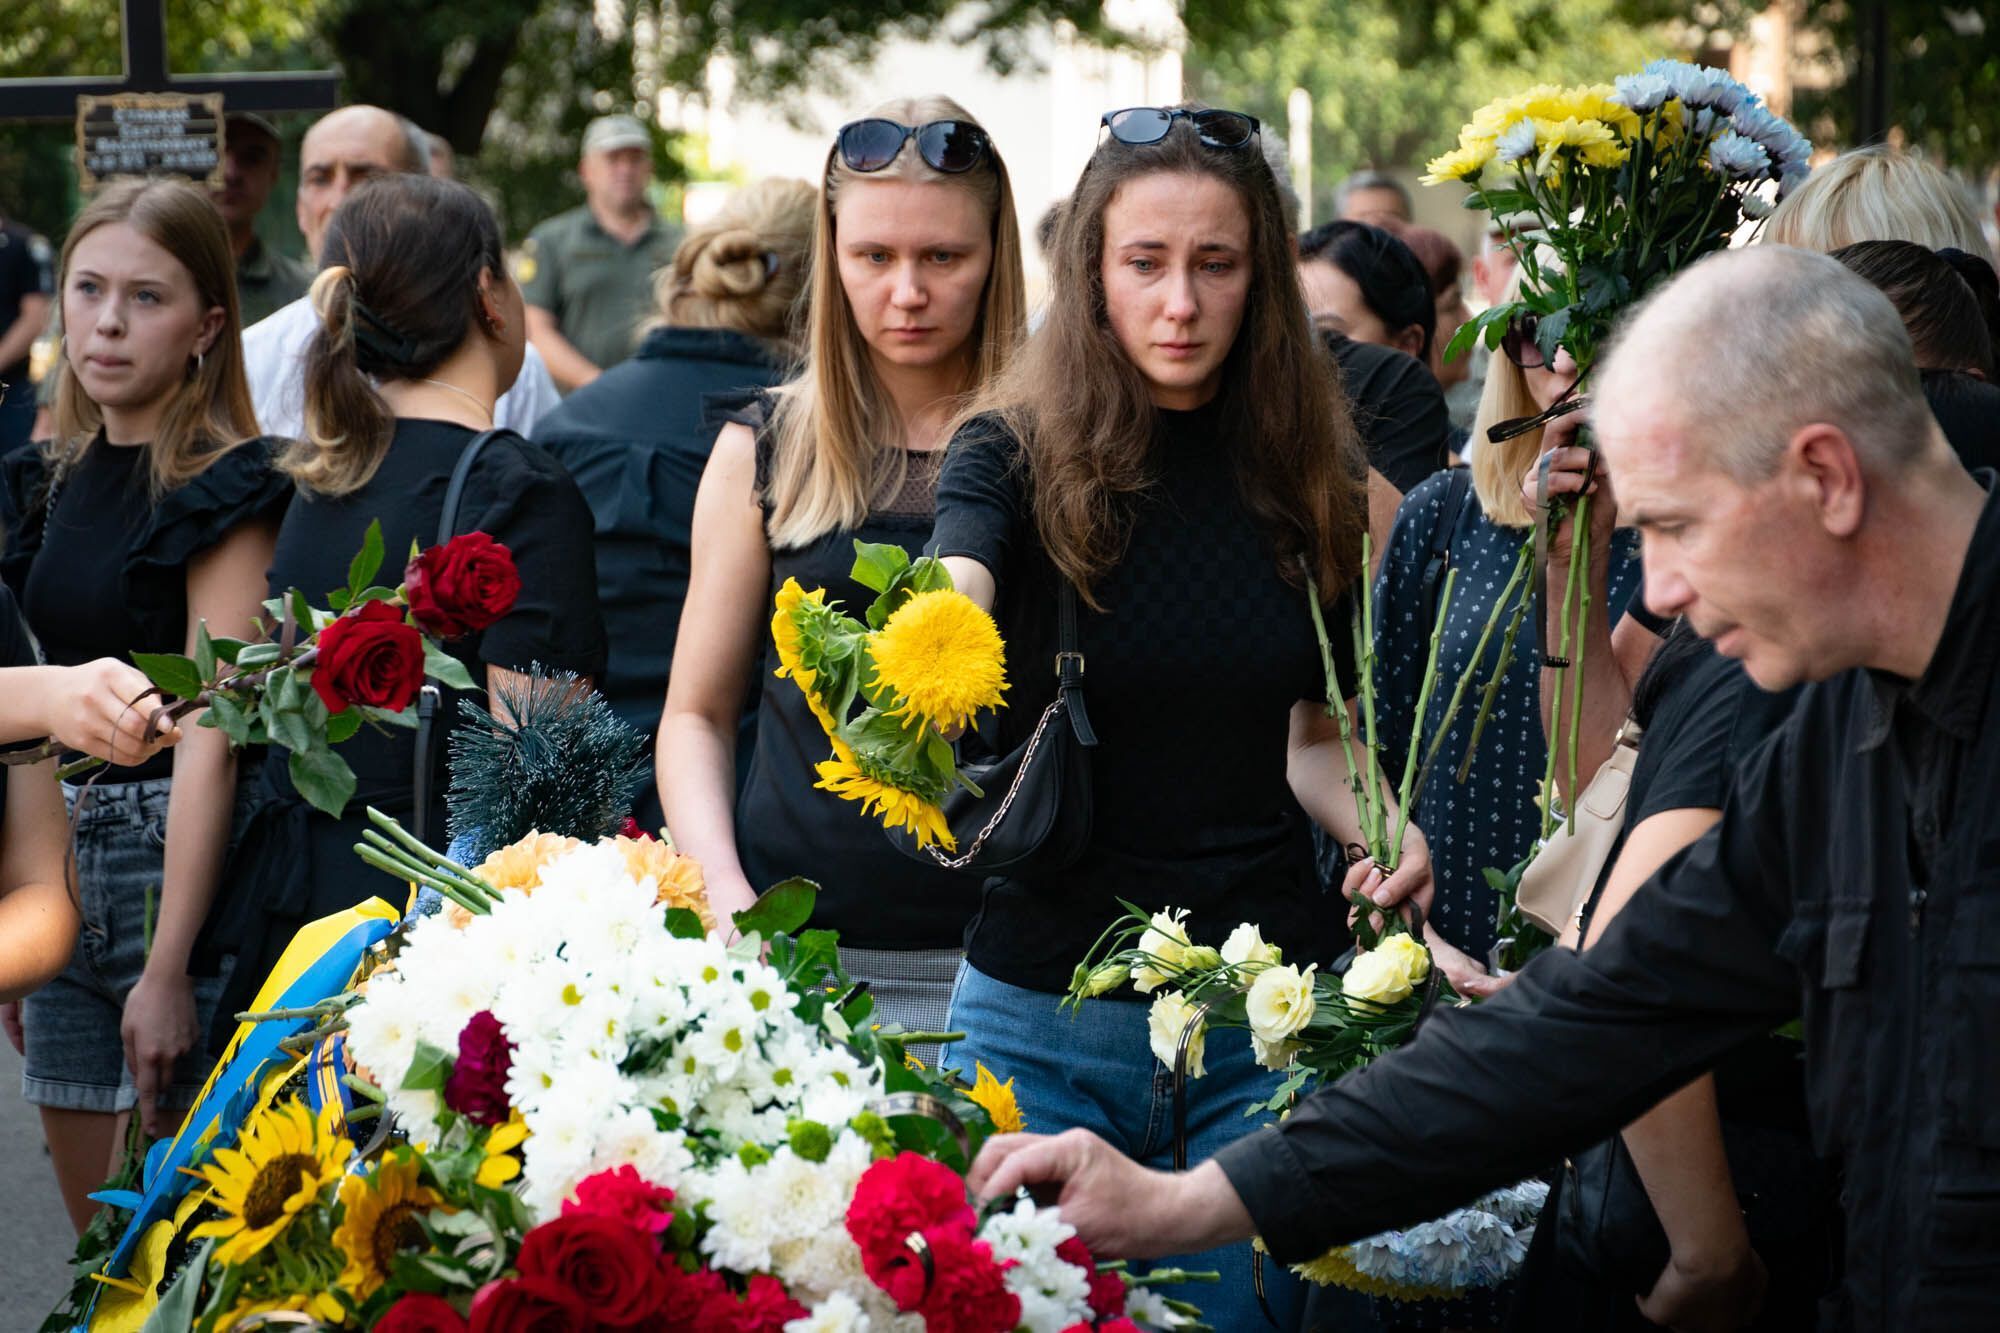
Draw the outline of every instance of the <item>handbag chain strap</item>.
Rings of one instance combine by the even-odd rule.
[[[1026,750],[998,807],[961,855],[948,856],[934,845],[927,845],[925,850],[940,867],[950,870],[963,870],[975,860],[991,836],[1004,820],[1022,787],[1037,752],[1050,725],[1063,707],[1059,697],[1046,707],[1027,743]]]

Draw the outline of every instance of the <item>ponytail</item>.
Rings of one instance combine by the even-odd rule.
[[[319,322],[307,348],[304,382],[304,441],[285,453],[281,465],[297,484],[311,493],[330,496],[347,495],[365,484],[380,466],[393,436],[394,417],[362,370],[356,338],[356,278],[345,264],[332,264],[317,274],[308,295]]]

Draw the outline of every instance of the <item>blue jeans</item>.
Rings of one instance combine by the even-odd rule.
[[[1157,1062],[1149,1047],[1147,1003],[1108,999],[1086,1001],[1074,1017],[1057,1009],[1058,995],[1012,986],[982,973],[962,964],[951,1003],[950,1028],[968,1035],[945,1052],[944,1065],[962,1068],[969,1079],[979,1061],[1003,1081],[1011,1076],[1028,1131],[1051,1134],[1079,1126],[1094,1132],[1131,1157],[1159,1170],[1172,1167],[1173,1101],[1171,1070]],[[1233,1141],[1273,1121],[1271,1115],[1244,1116],[1245,1107],[1273,1092],[1279,1078],[1255,1065],[1247,1031],[1211,1031],[1205,1045],[1205,1077],[1188,1081],[1187,1160],[1191,1168]],[[1165,1293],[1201,1306],[1205,1322],[1227,1333],[1252,1333],[1270,1327],[1254,1293],[1252,1249],[1247,1242],[1155,1262],[1222,1273],[1220,1284],[1188,1284]],[[1266,1298],[1280,1330],[1300,1329],[1303,1282],[1267,1258],[1262,1265]]]

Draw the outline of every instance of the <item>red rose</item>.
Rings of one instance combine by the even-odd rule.
[[[977,1217],[968,1203],[963,1179],[947,1166],[907,1150],[896,1157],[873,1163],[860,1178],[846,1217],[847,1230],[862,1253],[864,1268],[871,1280],[886,1287],[883,1276],[892,1267],[902,1265],[913,1257],[905,1244],[910,1234],[948,1225],[971,1233]]]
[[[491,1283],[480,1290],[473,1300],[469,1333],[589,1333],[595,1324],[589,1311],[574,1294],[557,1281],[525,1276]]]
[[[661,1269],[666,1295],[658,1311],[655,1326],[670,1333],[708,1333],[712,1330],[728,1328],[738,1307],[736,1300],[716,1273],[708,1269],[683,1270],[670,1260]]]
[[[1080,1237],[1072,1236],[1057,1246],[1056,1253],[1059,1258],[1083,1270],[1089,1280],[1088,1304],[1097,1319],[1107,1319],[1124,1313],[1127,1297],[1126,1284],[1117,1272],[1100,1272],[1091,1253]]]
[[[585,1214],[614,1218],[650,1237],[656,1237],[671,1226],[674,1214],[668,1210],[674,1199],[673,1191],[644,1180],[630,1164],[588,1176],[575,1187],[574,1197],[562,1203],[562,1216]]]
[[[465,1333],[467,1326],[465,1318],[447,1301],[439,1296],[413,1292],[401,1298],[372,1326],[376,1333]]]
[[[319,634],[311,684],[330,713],[341,713],[354,703],[400,712],[416,700],[424,679],[424,644],[419,630],[405,622],[401,612],[385,602],[370,601],[336,619]]]
[[[404,590],[409,607],[421,628],[442,639],[455,639],[485,629],[507,614],[514,606],[522,584],[509,548],[482,532],[472,532],[423,552],[409,563],[404,572]]]
[[[602,1323],[612,1327],[629,1327],[653,1317],[667,1295],[667,1284],[660,1270],[658,1246],[617,1218],[583,1213],[565,1215],[542,1224],[526,1234],[516,1263],[523,1277],[542,1277],[565,1288]]]

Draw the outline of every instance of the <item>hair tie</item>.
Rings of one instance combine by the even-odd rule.
[[[356,343],[378,360],[390,365],[406,365],[415,359],[416,346],[413,341],[399,334],[376,315],[356,297],[351,306],[356,322],[353,332]]]

